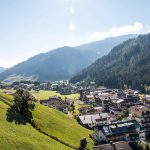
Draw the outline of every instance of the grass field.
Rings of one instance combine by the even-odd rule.
[[[90,107],[90,105],[83,104],[83,102],[79,100],[79,96],[81,95],[77,94],[65,95],[60,95],[62,94],[55,92],[57,91],[44,91],[42,90],[38,92],[34,91],[32,91],[32,93],[37,100],[42,100],[50,98],[48,97],[58,96],[62,98],[64,100],[65,100],[65,96],[66,97],[72,101],[76,102],[75,103],[75,114],[79,114],[79,113],[78,109],[82,107]]]
[[[38,92],[37,92],[33,90],[31,92],[36,99],[39,100],[48,99],[49,97],[58,96],[62,98],[64,100],[65,100],[65,96],[66,97],[71,100],[78,100],[79,98],[79,94],[75,94],[65,95],[60,95],[62,94],[55,92],[57,91],[49,91],[41,90]],[[9,92],[15,92],[15,90],[7,90],[3,89],[5,90],[0,89],[1,94],[2,93]]]
[[[0,92],[0,144],[0,148],[5,149],[30,149],[41,150],[45,149],[60,150],[65,150],[70,149],[62,144],[40,133],[36,130],[29,124],[24,125],[12,123],[6,121],[6,113],[7,109],[9,106],[3,103],[3,101],[7,101],[11,103],[13,97]],[[81,139],[86,136],[88,143],[88,148],[92,150],[93,142],[88,136],[88,135],[92,133],[92,131],[84,128],[77,123],[76,120],[58,111],[41,105],[37,103],[36,106],[35,110],[33,112],[33,118],[36,124],[41,130],[50,135],[52,135],[67,143],[71,144],[70,145],[78,147]]]
[[[65,96],[66,97],[71,100],[78,100],[79,98],[79,94],[64,95],[60,95],[62,94],[55,92],[57,91],[46,91],[42,90],[38,92],[34,91],[32,91],[32,93],[35,97],[37,100],[49,99],[47,98],[54,96],[59,96],[64,100],[65,100]]]

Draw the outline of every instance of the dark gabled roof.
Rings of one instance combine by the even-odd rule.
[[[132,149],[127,142],[123,141],[119,141],[121,142],[111,143],[113,144],[108,144],[100,145],[94,148],[96,150],[132,150]]]
[[[70,106],[70,102],[69,101],[65,101],[58,97],[59,98],[55,97],[51,97],[53,98],[49,98],[48,100],[41,100],[40,103],[43,104],[41,103],[46,103],[50,106],[54,106],[59,107],[57,106],[62,107],[60,106],[64,107],[68,107],[69,104]]]
[[[127,142],[123,141],[114,143],[115,145],[116,150],[132,150],[132,149]]]
[[[101,145],[94,148],[94,150],[115,150],[111,148],[113,147],[109,144],[103,144],[105,145]]]

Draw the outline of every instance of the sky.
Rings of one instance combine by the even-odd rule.
[[[33,56],[37,54],[46,52],[55,48],[65,46],[72,46],[81,45],[81,44],[104,39],[108,37],[111,37],[128,34],[145,34],[150,32],[150,10],[149,8],[150,4],[150,0],[0,0],[0,67],[10,67]]]

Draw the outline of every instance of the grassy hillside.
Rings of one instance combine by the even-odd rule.
[[[13,96],[6,94],[1,90],[0,91],[0,101],[1,101],[6,104],[9,105],[11,105],[13,101]]]
[[[66,142],[70,144],[71,145],[78,147],[81,139],[85,137],[86,137],[89,143],[88,146],[88,148],[92,149],[92,140],[87,136],[93,132],[93,131],[86,129],[79,125],[76,121],[76,120],[70,117],[69,117],[61,112],[57,111],[57,110],[46,107],[39,104],[38,103],[35,110],[33,113],[33,117],[35,122],[38,126],[42,130],[50,135],[53,135]]]
[[[45,150],[51,149],[58,150],[60,149],[62,150],[69,149],[67,150],[71,149],[51,139],[35,130],[30,124],[22,125],[21,124],[17,125],[15,123],[11,123],[7,121],[6,120],[6,113],[8,106],[2,102],[0,101],[0,139],[0,149],[6,150],[5,149],[10,150],[8,149],[15,150],[19,149],[24,150],[30,150],[28,149],[40,150],[44,149]]]
[[[6,112],[9,107],[7,104],[7,102],[11,104],[12,98],[13,97],[0,92],[0,143],[0,147],[3,149],[37,149],[35,150],[42,149],[64,150],[71,149],[52,139],[47,136],[42,134],[36,130],[29,124],[24,125],[12,123],[6,121]],[[50,135],[54,136],[63,141],[73,146],[78,147],[79,145],[80,140],[84,137],[86,137],[89,143],[88,144],[88,149],[92,149],[93,142],[88,136],[92,131],[86,129],[80,126],[75,120],[64,114],[56,110],[43,106],[39,104],[36,104],[36,108],[33,112],[33,118],[38,128],[39,128],[47,134]],[[16,117],[20,117],[22,116],[18,116]]]

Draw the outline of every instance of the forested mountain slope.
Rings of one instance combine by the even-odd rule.
[[[137,89],[141,89],[143,88],[145,84],[150,86],[150,34],[146,34],[148,35],[141,35],[136,38],[128,40],[117,46],[113,48],[109,54],[99,59],[91,65],[85,69],[83,70],[71,79],[71,82],[76,82],[85,80],[86,81],[94,81],[99,85],[104,85],[113,88],[122,88],[126,85],[133,88]]]

